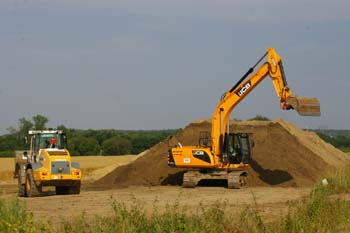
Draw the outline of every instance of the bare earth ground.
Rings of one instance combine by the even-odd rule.
[[[193,189],[186,189],[176,186],[156,186],[150,187],[136,186],[127,188],[101,191],[91,191],[83,190],[80,195],[60,196],[49,194],[47,196],[35,198],[22,198],[26,203],[29,210],[34,214],[35,220],[46,221],[56,224],[60,222],[62,217],[80,217],[84,211],[86,217],[92,217],[96,215],[105,216],[113,214],[112,205],[113,200],[123,203],[130,208],[137,206],[144,209],[151,214],[152,210],[156,207],[158,211],[163,212],[168,205],[172,206],[177,203],[188,210],[195,211],[201,206],[206,207],[212,207],[217,203],[225,204],[226,209],[230,212],[237,213],[245,209],[248,205],[257,207],[265,221],[271,221],[284,214],[288,211],[289,203],[295,201],[300,201],[309,194],[310,189],[306,188],[281,188],[255,187],[238,190],[231,190],[221,187],[197,187]],[[15,194],[4,194],[6,198]]]
[[[197,187],[193,189],[185,189],[179,186],[133,186],[120,189],[102,190],[98,190],[91,186],[91,182],[108,173],[116,167],[127,163],[134,160],[137,156],[130,155],[128,156],[92,156],[74,157],[73,160],[80,162],[84,174],[81,195],[56,196],[49,188],[45,196],[36,198],[20,198],[26,202],[28,208],[34,215],[35,220],[40,221],[49,221],[55,224],[59,223],[64,216],[69,217],[80,216],[84,212],[88,218],[97,215],[107,216],[113,213],[112,204],[113,200],[123,203],[129,208],[135,207],[135,205],[142,207],[149,213],[156,207],[158,211],[164,211],[168,205],[175,205],[176,203],[190,211],[195,211],[199,206],[207,207],[211,207],[218,202],[225,203],[226,210],[236,213],[241,211],[249,205],[256,206],[260,211],[265,220],[270,221],[287,212],[291,202],[300,201],[310,193],[311,188],[275,187],[250,187],[238,190],[232,190],[221,187]],[[17,190],[16,181],[12,179],[13,159],[0,159],[0,197],[8,199],[15,196]]]

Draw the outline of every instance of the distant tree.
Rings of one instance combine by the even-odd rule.
[[[270,119],[264,116],[257,114],[259,115],[257,115],[253,118],[247,120],[250,121],[254,121],[252,120],[259,121],[270,121]]]
[[[130,141],[128,139],[116,137],[113,137],[103,142],[102,146],[104,155],[121,155],[130,154],[132,150],[132,145]]]
[[[18,130],[15,128],[11,126],[11,127],[6,128],[6,129],[9,133],[10,134],[14,135],[18,133]]]
[[[100,147],[99,146],[97,140],[93,138],[80,137],[76,137],[69,140],[68,141],[68,148],[71,154],[74,155],[94,155],[99,154]]]
[[[23,145],[19,145],[19,141],[16,135],[14,134],[8,134],[10,135],[5,135],[0,137],[0,145],[1,151],[10,151],[18,149],[23,147]]]
[[[27,120],[27,119],[23,117],[19,119],[19,134],[20,136],[24,136],[28,134],[28,131],[32,129],[33,127],[33,123],[29,120]]]
[[[32,117],[34,124],[34,129],[37,130],[44,130],[46,128],[46,124],[49,120],[48,117],[43,116],[43,115],[38,114]]]
[[[57,128],[58,130],[67,131],[68,129],[62,124],[60,125],[58,125]]]
[[[67,135],[68,148],[72,155],[93,155],[100,154],[102,149],[103,154],[114,155],[133,154],[137,154],[149,148],[163,140],[170,135],[174,135],[179,129],[157,130],[116,130],[112,129],[104,130],[84,130],[68,128],[61,124],[57,126],[57,129],[63,130]],[[32,129],[45,129],[48,118],[44,116],[37,114],[30,120],[23,117],[18,120],[18,128],[10,127],[7,129],[10,134],[0,136],[0,151],[10,151],[15,150],[28,149],[28,144],[25,144],[24,137],[28,135],[28,131]]]
[[[147,137],[142,135],[138,135],[131,140],[132,146],[132,154],[138,154],[145,150],[146,149],[151,147],[149,137]]]
[[[348,152],[350,148],[350,138],[349,136],[339,135],[334,136],[332,135],[328,135],[324,133],[320,132],[317,132],[318,136],[324,140],[325,141],[342,150]]]
[[[132,152],[133,154],[137,154],[142,152],[145,150],[150,148],[166,138],[169,135],[164,135],[160,132],[153,132],[152,134],[140,135],[139,135],[131,140],[132,144]]]

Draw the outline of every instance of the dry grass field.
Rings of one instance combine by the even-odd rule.
[[[14,181],[13,177],[14,167],[14,159],[12,158],[0,158],[0,184],[2,184],[13,183]]]
[[[83,176],[83,182],[89,182],[94,181],[113,171],[116,167],[124,165],[136,159],[138,157],[135,155],[124,155],[122,156],[80,156],[74,157],[73,156],[72,161],[77,162],[79,162],[82,170]]]
[[[125,155],[123,156],[80,156],[72,157],[72,161],[79,162],[83,173],[83,182],[89,182],[98,179],[112,171],[117,167],[128,163],[132,161],[138,157],[135,155]],[[0,184],[11,184],[17,182],[13,179],[14,163],[14,158],[0,158]]]
[[[14,159],[12,158],[0,158],[0,172],[11,171],[14,169]]]

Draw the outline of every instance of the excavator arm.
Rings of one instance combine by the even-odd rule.
[[[249,70],[232,88],[223,95],[213,114],[212,123],[212,150],[216,161],[219,161],[221,154],[222,145],[224,144],[224,138],[227,131],[226,129],[231,111],[267,76],[270,76],[282,109],[285,110],[295,109],[300,115],[309,116],[320,116],[320,106],[319,102],[316,98],[300,97],[292,95],[292,91],[288,88],[283,68],[281,59],[273,48],[269,48],[262,58],[252,67]],[[267,55],[267,61],[260,66],[258,70],[254,73],[254,69]],[[249,76],[252,72],[253,74]]]

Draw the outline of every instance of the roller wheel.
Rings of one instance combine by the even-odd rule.
[[[80,192],[80,188],[81,184],[80,181],[77,185],[69,187],[69,194],[79,194]]]
[[[70,193],[70,187],[68,186],[57,186],[55,187],[56,191],[56,195],[66,195]]]

